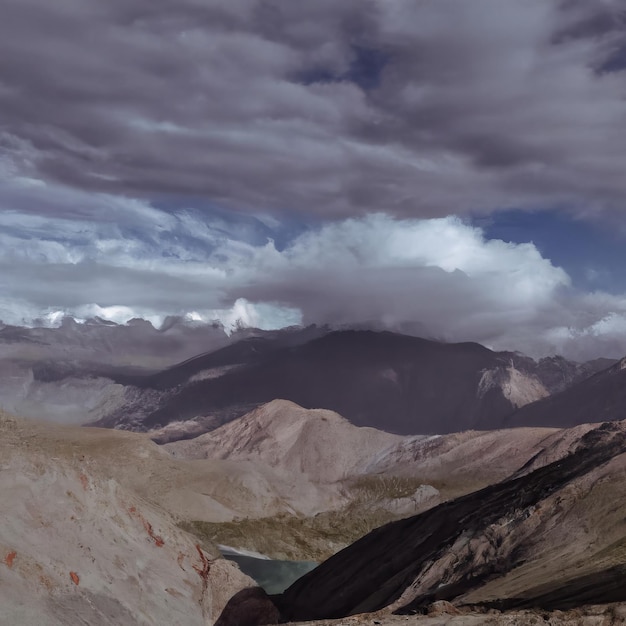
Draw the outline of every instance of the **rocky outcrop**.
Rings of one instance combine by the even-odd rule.
[[[549,392],[537,376],[516,368],[512,360],[507,368],[501,365],[484,371],[479,382],[477,394],[482,398],[492,391],[500,392],[513,408],[518,408],[548,396]]]
[[[280,621],[280,615],[276,607],[264,591],[258,587],[254,587],[241,590],[231,598],[216,622],[214,626],[256,626],[259,624],[278,624]]]
[[[122,474],[117,481],[91,457],[89,443],[100,445],[111,463],[116,464],[115,444],[124,448],[125,433],[114,435],[115,442],[94,432],[86,433],[85,439],[68,437],[69,428],[55,435],[53,426],[33,426],[13,418],[0,415],[0,590],[1,622],[9,624],[47,624],[57,626],[82,623],[94,626],[129,625],[138,623],[203,625],[216,618],[234,593],[253,584],[234,565],[199,545],[194,537],[182,531],[168,512],[145,499]],[[149,454],[136,440],[135,452]]]

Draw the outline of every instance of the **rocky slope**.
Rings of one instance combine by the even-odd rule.
[[[320,409],[307,410],[292,402],[281,400],[275,400],[256,409],[250,413],[216,430],[191,440],[166,444],[164,448],[175,457],[190,459],[206,458],[258,462],[277,468],[288,474],[306,474],[314,483],[331,483],[364,473],[364,464],[404,441],[404,437],[365,427],[356,427],[338,414],[331,411]]]
[[[191,528],[217,542],[258,551],[280,558],[315,559],[325,558],[378,525],[428,509],[443,501],[475,490],[507,477],[535,457],[556,459],[567,453],[587,427],[565,432],[549,429],[518,429],[492,432],[472,431],[442,436],[398,436],[365,427],[355,427],[335,413],[322,410],[306,410],[288,401],[276,400],[227,425],[192,440],[173,442],[163,447],[177,459],[219,459],[254,469],[256,476],[267,476],[272,485],[283,485],[280,492],[284,501],[297,508],[300,514],[273,514],[268,507],[265,514],[214,524],[196,519]],[[310,504],[306,509],[300,497]]]
[[[481,605],[499,608],[538,606],[548,609],[566,609],[583,604],[626,601],[626,591],[622,584],[626,555],[626,510],[621,495],[626,474],[626,423],[608,423],[582,430],[578,441],[557,453],[558,459],[554,461],[555,447],[550,445],[510,479],[440,505],[417,516],[394,522],[375,530],[306,575],[274,600],[285,619],[327,619],[386,608],[402,613],[418,611],[436,600],[449,600],[458,605]]]
[[[620,626],[626,622],[626,603],[615,603],[600,605],[590,605],[567,611],[521,610],[501,612],[496,610],[485,610],[478,607],[457,608],[443,601],[431,604],[426,615],[395,615],[384,612],[378,612],[371,614],[362,614],[336,620],[320,620],[315,622],[315,626],[472,626]],[[219,626],[235,626],[232,622],[224,620]],[[310,626],[311,622],[291,624],[306,624]]]
[[[340,545],[380,512],[401,519],[382,527],[335,555],[275,600],[286,619],[341,616],[376,609],[404,611],[421,610],[440,598],[487,611],[528,607],[569,608],[573,603],[620,600],[626,540],[626,511],[619,495],[626,475],[626,425],[586,425],[565,431],[537,428],[424,437],[402,437],[355,426],[330,411],[305,410],[286,401],[276,401],[199,439],[158,446],[144,434],[32,422],[2,415],[0,427],[0,603],[9,623],[66,624],[210,624],[234,594],[253,583],[218,556],[212,541],[223,527],[245,530],[230,546],[269,552],[258,541],[275,542],[277,538],[310,547],[314,531],[320,546]],[[276,606],[257,594],[246,601],[265,611],[269,623],[278,619]],[[472,620],[478,614],[453,615],[458,624],[488,623]],[[212,524],[212,533],[202,533],[194,524]]]

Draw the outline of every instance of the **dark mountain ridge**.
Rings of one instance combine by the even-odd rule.
[[[476,343],[449,344],[395,333],[360,330],[331,331],[325,327],[292,328],[275,331],[240,329],[228,338],[221,327],[187,322],[172,318],[159,329],[140,319],[122,326],[95,319],[82,324],[68,319],[58,328],[0,327],[0,398],[4,407],[25,416],[152,432],[157,442],[199,435],[274,399],[283,398],[309,408],[327,408],[339,412],[355,424],[372,426],[401,434],[440,434],[469,429],[487,429],[526,423],[562,425],[528,409],[510,417],[516,410],[539,400],[541,407],[552,405],[541,399],[564,391],[611,363],[608,359],[579,364],[557,356],[536,361],[516,352],[494,352]],[[617,387],[602,393],[613,408],[597,412],[606,419],[621,415],[624,402]],[[574,424],[586,420],[586,413],[568,411]],[[575,404],[589,408],[590,387]]]
[[[468,429],[488,429],[500,427],[507,416],[519,406],[537,400],[586,376],[595,365],[576,364],[557,357],[538,362],[517,353],[506,352],[496,353],[476,343],[449,344],[387,332],[361,331],[335,331],[316,337],[294,334],[288,342],[282,337],[254,337],[194,358],[151,376],[116,376],[116,382],[132,386],[142,393],[162,392],[161,400],[138,420],[132,421],[132,428],[155,429],[176,420],[186,420],[201,416],[211,416],[219,423],[238,417],[253,408],[276,398],[290,400],[306,408],[327,408],[338,412],[358,426],[372,426],[401,434],[439,434]],[[98,420],[98,426],[128,427],[129,412],[123,411]]]

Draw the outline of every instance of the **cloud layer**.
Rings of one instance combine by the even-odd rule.
[[[344,218],[374,210],[402,216],[429,217],[511,207],[558,205],[580,212],[618,211],[626,198],[622,167],[626,157],[623,3],[616,1],[588,2],[573,0],[440,0],[415,3],[411,0],[319,0],[309,5],[269,0],[132,0],[58,0],[4,0],[0,28],[0,143],[6,164],[16,175],[133,197],[203,197],[222,207]]]
[[[66,313],[82,318],[98,315],[122,323],[133,317],[144,317],[157,325],[170,313],[200,320],[220,319],[229,328],[238,322],[272,329],[298,323],[375,326],[454,341],[475,340],[498,349],[518,349],[537,356],[557,352],[581,359],[600,355],[619,356],[626,353],[626,298],[604,293],[580,293],[574,289],[566,272],[541,256],[533,243],[517,244],[485,239],[483,231],[455,217],[399,220],[380,213],[323,224],[294,235],[281,247],[271,237],[278,227],[247,219],[226,221],[189,210],[176,213],[161,211],[144,203],[100,196],[90,200],[121,211],[119,220],[103,222],[66,217],[54,219],[6,211],[0,214],[0,319],[13,323],[56,323]],[[43,191],[50,200],[66,191],[50,185],[30,189],[32,202]]]

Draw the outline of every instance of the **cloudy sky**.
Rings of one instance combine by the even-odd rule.
[[[158,324],[168,313],[272,328],[291,324],[374,325],[453,341],[476,340],[496,349],[515,349],[537,356],[558,352],[579,359],[626,355],[626,13],[623,0],[320,0],[305,3],[285,0],[0,0],[0,320],[20,324],[53,323],[66,313],[82,318],[98,315],[120,322],[139,315]]]

